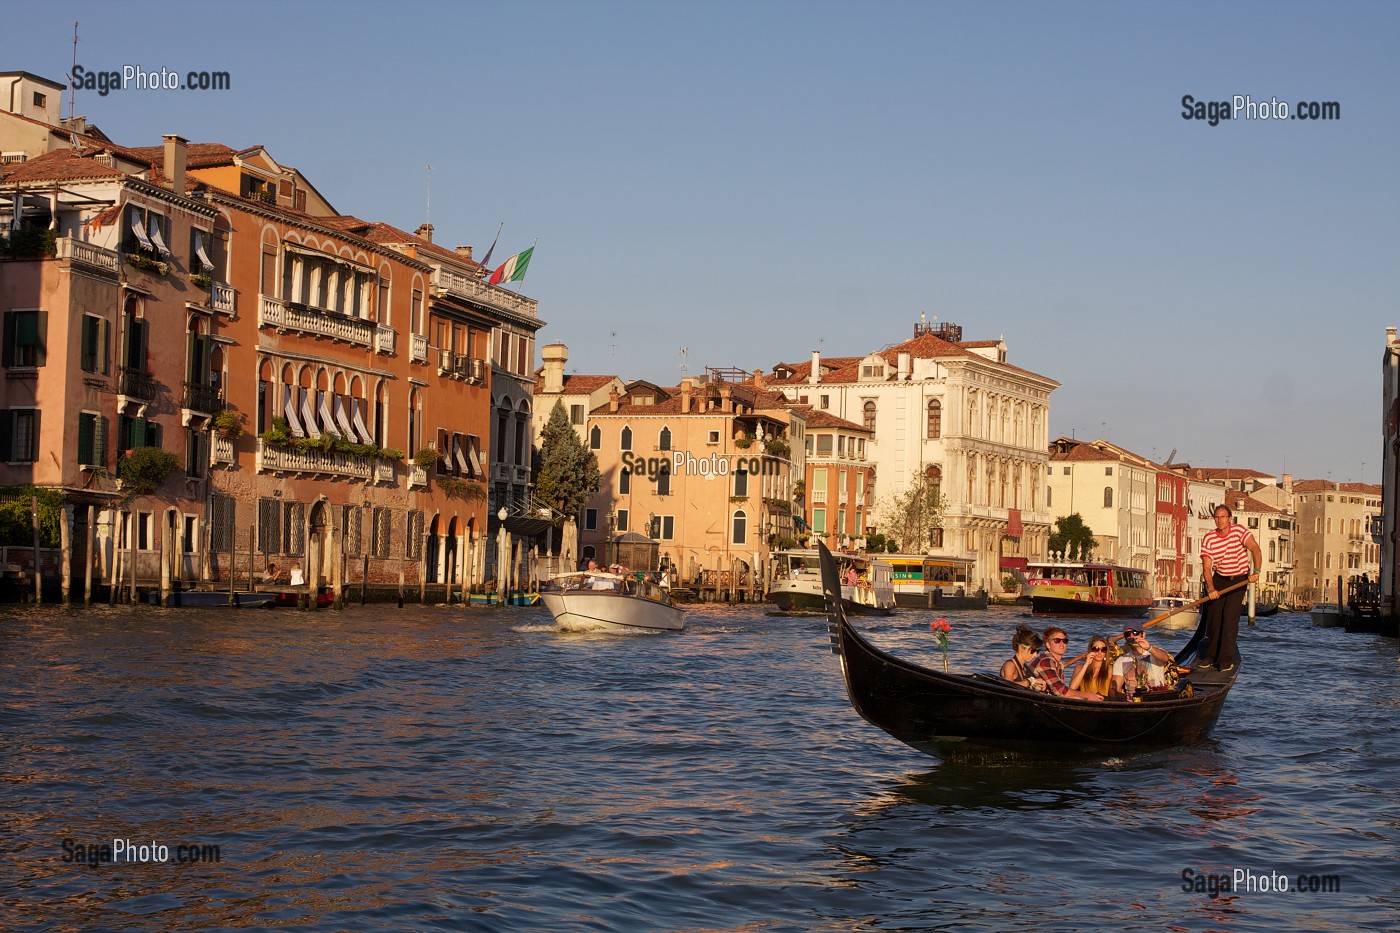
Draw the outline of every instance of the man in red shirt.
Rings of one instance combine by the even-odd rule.
[[[1211,600],[1205,607],[1208,643],[1198,657],[1195,666],[1199,669],[1217,668],[1226,672],[1233,670],[1237,653],[1236,642],[1241,608],[1245,594],[1243,586],[1221,597],[1219,591],[1244,581],[1257,582],[1262,561],[1262,550],[1246,528],[1232,521],[1232,511],[1224,504],[1215,507],[1214,516],[1216,528],[1203,537],[1201,548],[1202,563],[1207,586],[1207,594]]]

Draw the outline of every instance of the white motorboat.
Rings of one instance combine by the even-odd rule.
[[[1336,603],[1317,603],[1311,608],[1310,613],[1312,621],[1315,626],[1328,628],[1333,627],[1342,627],[1345,623],[1345,614],[1341,605]]]
[[[1186,629],[1195,629],[1199,624],[1201,613],[1200,608],[1192,606],[1192,601],[1183,597],[1166,596],[1155,598],[1151,608],[1151,618],[1156,618],[1166,614],[1170,614],[1165,620],[1157,623],[1156,627],[1173,630]]]
[[[597,571],[582,571],[554,576],[540,592],[541,599],[562,631],[610,630],[641,631],[682,631],[684,627],[684,611],[672,603],[667,587],[632,577]]]
[[[773,553],[774,571],[767,597],[782,613],[825,613],[825,604],[818,551],[809,549],[792,549]],[[895,606],[892,564],[884,560],[850,553],[833,553],[840,571],[842,603],[847,613],[888,614]]]

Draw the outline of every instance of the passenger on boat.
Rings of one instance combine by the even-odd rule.
[[[1043,634],[1045,646],[1035,663],[1034,672],[1046,680],[1048,691],[1062,697],[1082,699],[1093,701],[1103,701],[1106,697],[1084,690],[1070,687],[1064,680],[1063,656],[1067,648],[1068,639],[1063,629],[1050,625]]]
[[[1161,647],[1149,644],[1146,634],[1142,629],[1131,626],[1124,629],[1125,652],[1113,664],[1110,696],[1114,699],[1130,700],[1137,694],[1165,686],[1164,674],[1173,657]]]
[[[1012,640],[1014,656],[1003,664],[999,675],[1004,679],[1018,685],[1043,692],[1047,689],[1044,679],[1031,672],[1036,654],[1043,645],[1042,638],[1023,624],[1017,628]]]
[[[1088,653],[1085,661],[1077,667],[1070,684],[1071,689],[1081,689],[1107,697],[1110,691],[1112,678],[1112,666],[1108,657],[1108,640],[1105,636],[1099,635],[1091,638],[1088,647]]]

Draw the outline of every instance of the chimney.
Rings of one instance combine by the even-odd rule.
[[[811,371],[809,377],[809,384],[815,385],[820,383],[820,350],[812,351]]]
[[[454,249],[456,253],[467,261],[473,261],[473,247],[469,245],[464,246],[458,246]]]
[[[171,190],[176,193],[181,195],[185,194],[187,140],[177,135],[164,135],[164,165],[163,170]]]
[[[732,393],[732,389],[727,383],[720,386],[721,412],[729,413],[733,411]]]
[[[620,404],[620,394],[615,386],[610,390],[609,399],[609,411],[614,414],[619,410]]]
[[[910,379],[912,368],[910,352],[900,352],[898,355],[898,368],[897,372],[899,381],[907,381]]]
[[[691,413],[692,405],[692,385],[690,377],[686,377],[682,379],[680,387],[680,398],[681,414],[687,414]]]
[[[1283,489],[1286,495],[1291,497],[1293,492],[1293,477],[1291,473],[1284,473],[1282,477],[1282,483]]]
[[[1397,328],[1394,326],[1389,326],[1385,328],[1388,345],[1394,345],[1397,340]]]
[[[424,223],[415,230],[415,235],[425,240],[430,243],[432,242],[433,233],[435,228],[431,223]]]
[[[752,375],[753,381],[756,387],[761,389],[766,388],[767,384],[762,367],[754,370]]]
[[[564,370],[568,357],[567,345],[560,343],[545,345],[540,352],[543,363],[543,387],[542,391],[546,394],[558,394],[563,392]]]

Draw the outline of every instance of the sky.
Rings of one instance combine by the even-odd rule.
[[[543,343],[567,343],[570,373],[608,373],[670,385],[709,366],[752,369],[811,356],[858,356],[909,338],[920,316],[961,324],[966,340],[1005,338],[1009,362],[1061,382],[1051,398],[1050,436],[1102,437],[1148,457],[1340,481],[1380,482],[1383,329],[1400,320],[1400,3],[653,2],[103,4],[0,2],[0,71],[25,70],[62,82],[73,68],[73,21],[80,22],[76,61],[87,71],[228,71],[228,90],[79,90],[75,109],[123,145],[157,145],[163,133],[267,151],[306,174],[339,211],[411,230],[430,218],[439,245],[473,245],[480,259],[504,223],[493,265],[539,240],[521,292],[538,300]],[[1185,120],[1182,97],[1216,102],[1337,102],[1338,120]]]

